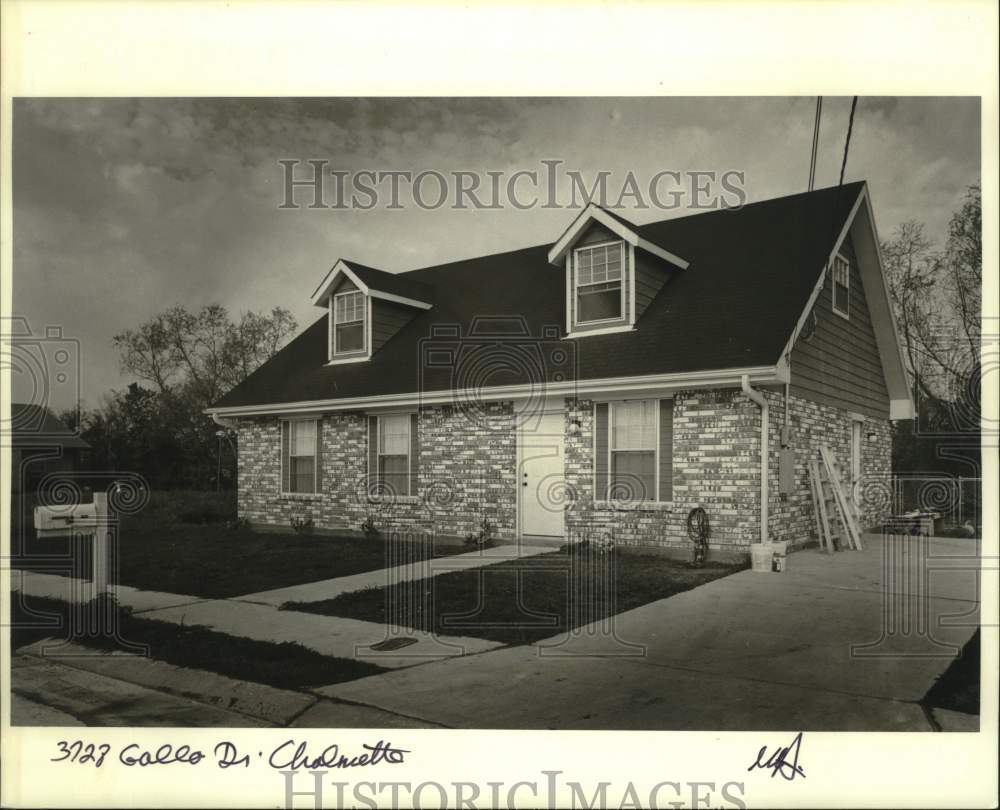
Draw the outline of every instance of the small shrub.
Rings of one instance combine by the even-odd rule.
[[[609,553],[615,549],[616,543],[612,533],[608,532],[606,533],[591,535],[581,542],[579,545],[585,549],[594,551],[601,554]]]
[[[291,528],[298,534],[311,534],[314,525],[313,518],[306,516],[293,516],[290,521]]]
[[[375,520],[376,515],[372,512],[368,512],[365,519],[362,523],[360,528],[366,538],[373,539],[380,535],[380,531]]]
[[[247,530],[251,528],[250,520],[244,516],[239,516],[226,522],[226,528],[231,531]]]
[[[493,543],[495,528],[494,524],[490,522],[488,518],[484,516],[477,530],[466,535],[465,544],[474,545],[481,549],[491,547]]]

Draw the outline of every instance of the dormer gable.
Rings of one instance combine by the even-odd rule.
[[[574,221],[550,250],[547,257],[550,264],[565,267],[566,301],[566,330],[569,337],[632,330],[649,303],[666,283],[671,273],[685,269],[690,265],[687,261],[643,237],[636,225],[591,203]]]
[[[312,304],[328,310],[328,364],[364,362],[418,313],[431,308],[432,291],[428,286],[400,276],[341,259],[328,272],[311,297]]]

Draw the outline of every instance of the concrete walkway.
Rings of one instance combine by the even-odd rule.
[[[147,618],[187,625],[197,625],[226,634],[274,643],[295,642],[326,656],[363,660],[387,668],[408,667],[434,660],[483,652],[503,645],[499,642],[469,637],[439,637],[428,632],[407,628],[388,628],[381,623],[292,611],[281,611],[274,605],[223,599],[201,599],[196,597],[139,590],[119,585],[114,592],[120,604]],[[85,601],[91,596],[75,579],[31,572],[12,572],[12,587],[29,595],[75,602]],[[396,649],[380,650],[372,647],[391,640]],[[492,564],[503,558],[487,557]]]
[[[918,703],[974,631],[979,621],[978,557],[975,541],[909,539],[889,543],[869,534],[863,551],[828,556],[812,549],[791,555],[784,574],[743,572],[616,616],[612,634],[599,624],[524,647],[510,648],[333,685],[317,690],[320,694],[418,716],[448,726],[482,728],[554,728],[750,730],[763,729],[840,730],[930,730],[935,727]]]
[[[236,600],[278,606],[290,602],[309,602],[331,599],[343,594],[373,588],[387,587],[401,582],[423,579],[448,573],[482,567],[510,560],[555,552],[558,548],[515,544],[504,544],[469,553],[436,558],[394,567],[234,597]]]

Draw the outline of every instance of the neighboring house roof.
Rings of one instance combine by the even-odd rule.
[[[12,403],[10,427],[11,442],[13,447],[43,447],[90,448],[89,444],[70,429],[47,408],[34,404]]]
[[[327,366],[328,318],[322,317],[219,401],[212,410],[362,398],[372,398],[480,386],[513,386],[565,378],[581,381],[767,367],[780,364],[815,293],[833,248],[839,243],[865,195],[865,184],[860,182],[749,204],[739,209],[711,211],[638,226],[613,216],[641,237],[683,258],[691,268],[673,275],[647,307],[633,330],[565,340],[565,270],[548,262],[551,244],[452,262],[395,276],[364,268],[368,272],[433,289],[433,308],[418,313],[365,363]],[[476,368],[473,330],[498,329],[496,318],[508,319],[503,329],[518,331],[521,322],[535,340],[550,326],[548,346],[555,342],[567,350],[575,371],[543,357],[543,373],[528,362],[507,363],[505,368]],[[449,362],[428,362],[426,351],[458,340],[441,332],[463,336],[465,347]],[[492,339],[510,341],[518,343],[515,334]]]

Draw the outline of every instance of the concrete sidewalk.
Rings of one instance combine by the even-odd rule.
[[[456,727],[750,730],[763,729],[828,730],[930,730],[934,727],[918,702],[974,632],[979,620],[977,543],[950,539],[885,543],[880,536],[867,535],[863,552],[844,552],[829,556],[813,550],[792,554],[782,575],[745,571],[616,616],[610,636],[598,623],[539,643],[376,676],[319,689],[321,694],[395,711],[408,711],[432,721]]]
[[[78,580],[68,577],[25,570],[13,569],[11,573],[11,589],[31,596],[55,599],[72,603],[87,602],[93,595],[89,582]],[[172,593],[142,590],[122,585],[113,586],[113,593],[120,605],[138,613],[169,607],[192,604],[204,600],[200,597]]]
[[[399,566],[239,596],[234,600],[279,606],[288,602],[309,602],[331,599],[343,594],[371,588],[387,587],[397,583],[433,577],[452,572],[482,567],[510,560],[555,552],[558,548],[513,544],[502,544],[474,552],[431,559]]]
[[[291,642],[298,643],[323,655],[361,660],[388,668],[408,667],[434,660],[483,652],[501,646],[499,642],[467,637],[439,637],[427,632],[403,627],[392,633],[384,624],[345,618],[293,611],[282,611],[272,606],[225,600],[210,600],[193,604],[148,611],[143,618],[200,626],[226,634],[274,643]],[[372,647],[391,639],[406,639],[406,646],[394,651],[380,651]]]
[[[24,646],[13,655],[11,724],[23,726],[99,725],[225,727],[265,726],[391,728],[428,727],[426,723],[368,707],[333,702],[309,693],[229,678],[215,673],[177,666],[144,657],[100,652],[75,644],[60,644],[54,652],[51,641]]]

